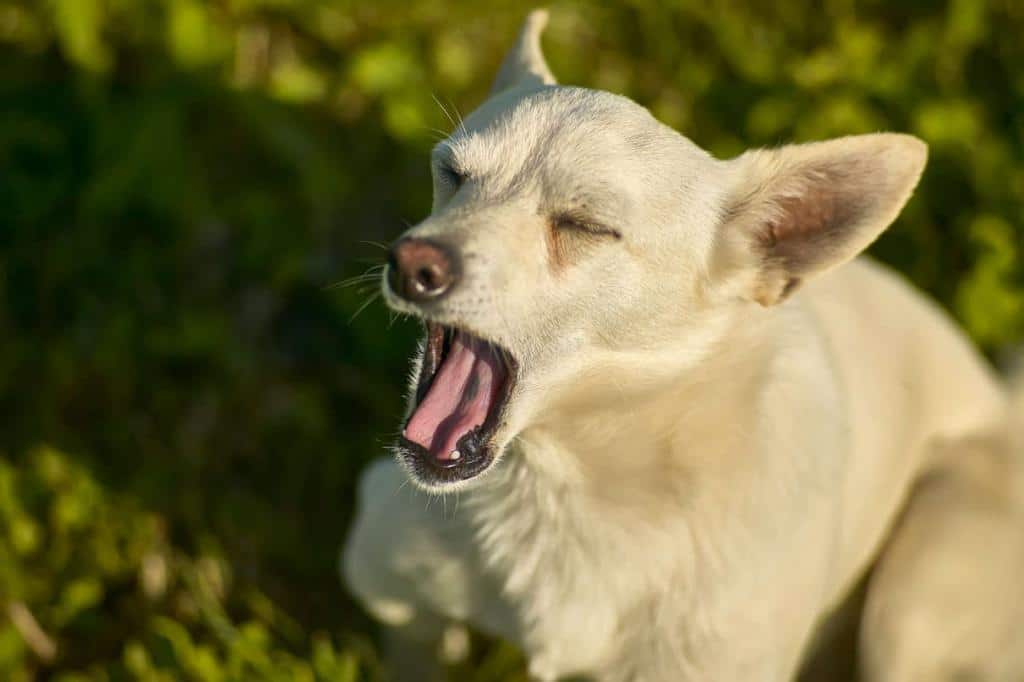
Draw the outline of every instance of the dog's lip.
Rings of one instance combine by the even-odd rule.
[[[424,320],[426,339],[423,358],[409,416],[406,420],[396,444],[397,454],[411,469],[415,477],[425,484],[440,485],[471,479],[486,470],[493,461],[496,449],[495,436],[504,422],[505,412],[518,377],[519,366],[513,355],[499,343],[491,341],[463,326],[448,325],[430,320]],[[500,386],[482,424],[475,426],[458,438],[456,449],[460,452],[457,458],[432,453],[423,445],[406,436],[409,424],[427,396],[434,381],[451,348],[457,334],[493,349],[504,371]]]

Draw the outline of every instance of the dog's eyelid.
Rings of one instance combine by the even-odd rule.
[[[597,236],[606,236],[619,240],[623,237],[620,231],[603,224],[587,216],[583,216],[572,212],[562,212],[553,214],[551,218],[552,225],[558,229],[573,230],[583,232]]]
[[[431,155],[432,162],[438,176],[444,179],[450,180],[454,184],[458,186],[468,177],[468,173],[464,170],[456,160],[454,152],[451,147],[444,143],[441,143],[434,148]]]
[[[447,161],[441,161],[436,164],[437,175],[442,179],[457,187],[461,185],[468,177],[468,174],[458,168],[453,164]]]

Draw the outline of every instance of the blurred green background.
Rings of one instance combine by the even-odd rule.
[[[359,470],[389,440],[401,410],[406,357],[417,331],[413,323],[391,320],[369,285],[330,287],[383,260],[381,247],[429,209],[428,149],[451,125],[439,105],[466,113],[481,99],[528,6],[516,3],[308,0],[0,0],[0,678],[7,680],[379,680],[376,629],[343,592],[336,569]],[[872,251],[938,297],[992,356],[1024,336],[1024,279],[1020,262],[1024,203],[1024,4],[1019,0],[799,1],[635,2],[555,5],[544,46],[561,81],[626,93],[715,154],[730,156],[749,146],[888,129],[915,133],[931,143],[931,160],[915,200]],[[451,677],[478,682],[525,679],[510,647],[485,645]]]

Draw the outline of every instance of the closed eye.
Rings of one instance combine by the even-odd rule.
[[[606,237],[621,241],[622,235],[619,231],[581,215],[568,212],[554,214],[551,218],[552,228],[558,231],[573,232],[588,236]]]
[[[444,184],[453,189],[457,189],[463,184],[466,179],[466,174],[457,170],[450,165],[442,164],[437,167],[438,171],[438,177]]]
[[[582,214],[571,212],[563,212],[550,215],[546,238],[551,266],[554,272],[561,272],[572,263],[584,258],[591,250],[610,240],[618,241],[622,239],[621,233]]]

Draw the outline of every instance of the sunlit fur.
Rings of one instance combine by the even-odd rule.
[[[464,261],[464,280],[429,315],[499,343],[517,358],[520,374],[496,442],[499,458],[477,479],[442,488],[412,481],[390,459],[377,462],[365,476],[343,563],[347,583],[370,612],[393,627],[404,648],[396,658],[412,679],[426,679],[430,645],[447,619],[466,621],[523,646],[533,675],[542,681],[580,672],[599,680],[790,680],[827,629],[829,614],[874,565],[857,648],[866,680],[1014,679],[1023,674],[1021,459],[1007,425],[1007,393],[950,320],[894,274],[858,256],[894,219],[910,196],[926,161],[925,146],[908,135],[878,134],[752,152],[718,161],[626,98],[602,92],[554,85],[537,43],[543,15],[534,14],[504,66],[493,96],[436,149],[434,210],[407,234],[434,237],[456,246]],[[622,234],[565,252],[554,265],[545,235],[552,212],[576,210]],[[459,188],[436,165],[454,163],[466,178]],[[416,315],[422,311],[384,291],[393,308]]]

